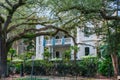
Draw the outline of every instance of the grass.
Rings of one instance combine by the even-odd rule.
[[[44,79],[32,77],[33,78],[29,77],[24,77],[26,78],[19,78],[14,80],[50,80],[48,79]]]

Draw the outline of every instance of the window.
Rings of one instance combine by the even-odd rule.
[[[67,38],[67,35],[65,35],[64,38]]]
[[[93,30],[92,32],[93,29],[89,27],[85,27],[84,30],[84,36],[87,37],[88,37],[93,34]]]
[[[59,51],[56,51],[56,58],[60,58],[60,54]]]
[[[89,47],[85,47],[85,56],[89,55],[90,51]]]
[[[90,28],[86,27],[84,29],[84,35],[85,37],[89,37],[89,29]]]
[[[59,39],[59,36],[56,36],[56,39]]]

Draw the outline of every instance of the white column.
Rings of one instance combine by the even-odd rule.
[[[76,40],[77,38],[77,43],[82,43],[82,42],[84,39],[84,34],[79,27],[78,29],[77,27],[77,36]],[[77,59],[80,60],[83,55],[84,57],[84,45],[78,44],[78,47],[79,49],[77,53]]]
[[[71,60],[74,60],[74,50],[72,50],[71,53]],[[74,42],[75,41],[71,40],[71,46],[74,46]]]
[[[78,43],[82,42],[80,40],[80,28],[77,27],[77,38],[76,36],[77,43]],[[80,45],[78,45],[79,50],[78,51],[76,55],[76,56],[79,61],[80,54],[79,56],[80,52]]]
[[[38,57],[39,53],[39,37],[36,37],[36,58],[40,58]]]
[[[44,48],[43,43],[44,36],[40,36],[36,38],[36,58],[41,59],[43,59]]]
[[[41,59],[43,59],[44,48],[43,44],[44,36],[38,36],[40,37],[36,37],[36,58]],[[36,24],[36,29],[40,29],[41,28],[45,26],[37,25]]]
[[[41,45],[40,43],[41,48],[40,49],[40,58],[43,59],[44,48],[43,44],[44,36],[41,36],[41,40],[40,38],[41,41]]]

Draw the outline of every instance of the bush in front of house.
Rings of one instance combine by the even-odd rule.
[[[109,58],[101,60],[100,59],[98,67],[98,71],[101,75],[110,77],[113,76],[114,73],[111,59]]]
[[[39,75],[57,75],[62,76],[73,75],[73,76],[77,75],[91,77],[96,75],[97,71],[98,59],[95,57],[88,56],[88,57],[83,58],[83,60],[79,61],[78,60],[75,64],[74,61],[65,62],[63,61],[51,61],[53,62],[49,61],[51,62],[45,61],[41,61],[43,60],[39,61],[39,60],[34,61],[34,74]],[[31,72],[31,61],[30,61],[26,63],[25,69],[25,73],[30,74]]]
[[[83,57],[83,59],[79,62],[77,63],[79,67],[79,69],[80,75],[88,77],[92,77],[96,75],[97,73],[98,65],[97,67],[98,63],[98,58],[93,56],[87,56]]]
[[[37,60],[31,61],[33,60],[29,61],[26,61],[25,63],[24,72],[27,74],[31,74],[32,66],[33,64],[34,71],[33,69],[33,74],[36,75],[49,75],[51,70],[52,65],[53,66],[52,62],[50,62],[43,60]]]
[[[8,64],[8,70],[9,68],[8,72],[9,70],[9,74],[19,74],[21,69],[21,63],[11,63],[13,64]]]
[[[23,59],[21,60],[26,60],[31,59],[34,54],[35,56],[35,52],[27,52],[23,53],[19,55],[18,54],[18,58]]]
[[[24,73],[28,75],[32,74],[31,73],[32,68],[32,64],[34,64],[34,67],[33,74],[36,75],[52,75],[63,76],[67,76],[69,75],[74,76],[78,75],[76,76],[84,76],[91,77],[96,75],[97,71],[97,67],[98,59],[96,57],[92,57],[91,56],[87,57],[83,58],[84,59],[80,61],[76,61],[76,63],[73,61],[67,61],[69,62],[63,61],[52,61],[38,60],[34,60],[34,63],[31,61],[33,60],[25,61],[24,66]],[[16,62],[17,63],[12,64],[17,67],[17,73],[20,73],[20,64]]]

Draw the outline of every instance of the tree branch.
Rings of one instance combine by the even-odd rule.
[[[11,10],[10,10],[6,20],[4,24],[4,30],[6,30],[10,23],[13,15],[16,10],[21,6],[25,4],[23,0],[19,0],[18,3],[17,3],[13,5]]]
[[[27,21],[32,20],[37,20],[39,19],[35,19],[32,17],[31,16],[37,12],[34,12],[26,16],[22,15],[25,16],[20,18],[15,18],[15,20],[29,20]]]
[[[4,19],[0,14],[0,23],[4,23]]]
[[[110,15],[112,16],[107,16],[104,10],[101,10],[100,13],[102,17],[106,20],[120,20],[120,17],[118,16],[114,16]]]
[[[90,46],[94,48],[95,48],[97,47],[89,44],[83,43],[77,43],[78,46],[79,44],[82,45]]]
[[[100,11],[96,9],[86,9],[82,6],[73,6],[68,8],[62,9],[58,12],[56,13],[59,14],[61,12],[72,10],[76,9],[77,10],[81,11],[81,13],[87,14],[92,13],[96,13]]]
[[[16,24],[10,27],[7,31],[7,33],[8,33],[14,30],[18,27],[24,25],[39,25],[37,24],[44,25],[45,23],[49,23],[47,22],[40,22],[42,23],[38,22],[34,23],[28,23],[24,22],[22,23]]]
[[[53,36],[59,32],[58,30],[55,31],[51,33],[52,32],[43,32],[35,33],[31,35],[32,34],[25,34],[25,32],[21,33],[17,35],[12,38],[8,39],[7,43],[8,45],[12,43],[17,40],[21,39],[22,38],[34,38],[38,36],[45,35],[43,36],[48,35],[52,35]]]
[[[59,32],[59,31],[62,32],[63,32],[69,36],[73,38],[75,38],[67,32],[67,31],[60,28],[56,27],[52,25],[46,25],[45,27],[38,29],[33,28],[27,29],[20,33],[14,36],[9,38],[7,41],[7,43],[9,43],[10,45],[10,43],[20,39],[23,38],[31,38],[42,35],[50,35],[51,36],[52,35],[53,36]],[[34,31],[34,34],[30,35],[32,34],[27,34],[28,32],[32,32],[30,31]],[[53,31],[51,32],[52,31],[48,32],[46,31],[51,29]],[[55,31],[55,32],[54,33],[54,31]]]
[[[8,11],[12,10],[6,6],[2,3],[0,3],[0,6],[7,10]]]
[[[11,7],[13,6],[10,2],[9,0],[5,0],[7,4]]]
[[[61,12],[67,11],[75,9],[81,11],[82,14],[88,14],[93,13],[100,14],[101,15],[103,19],[110,20],[120,20],[120,17],[119,16],[115,16],[111,15],[109,17],[105,11],[104,4],[103,5],[103,9],[99,9],[93,8],[95,9],[87,9],[82,6],[75,6],[63,9],[59,10],[60,11],[56,13],[59,14]],[[116,9],[114,10],[112,11],[116,11]],[[117,9],[117,10],[118,10],[119,9]],[[108,11],[109,11],[109,10],[108,9]]]

